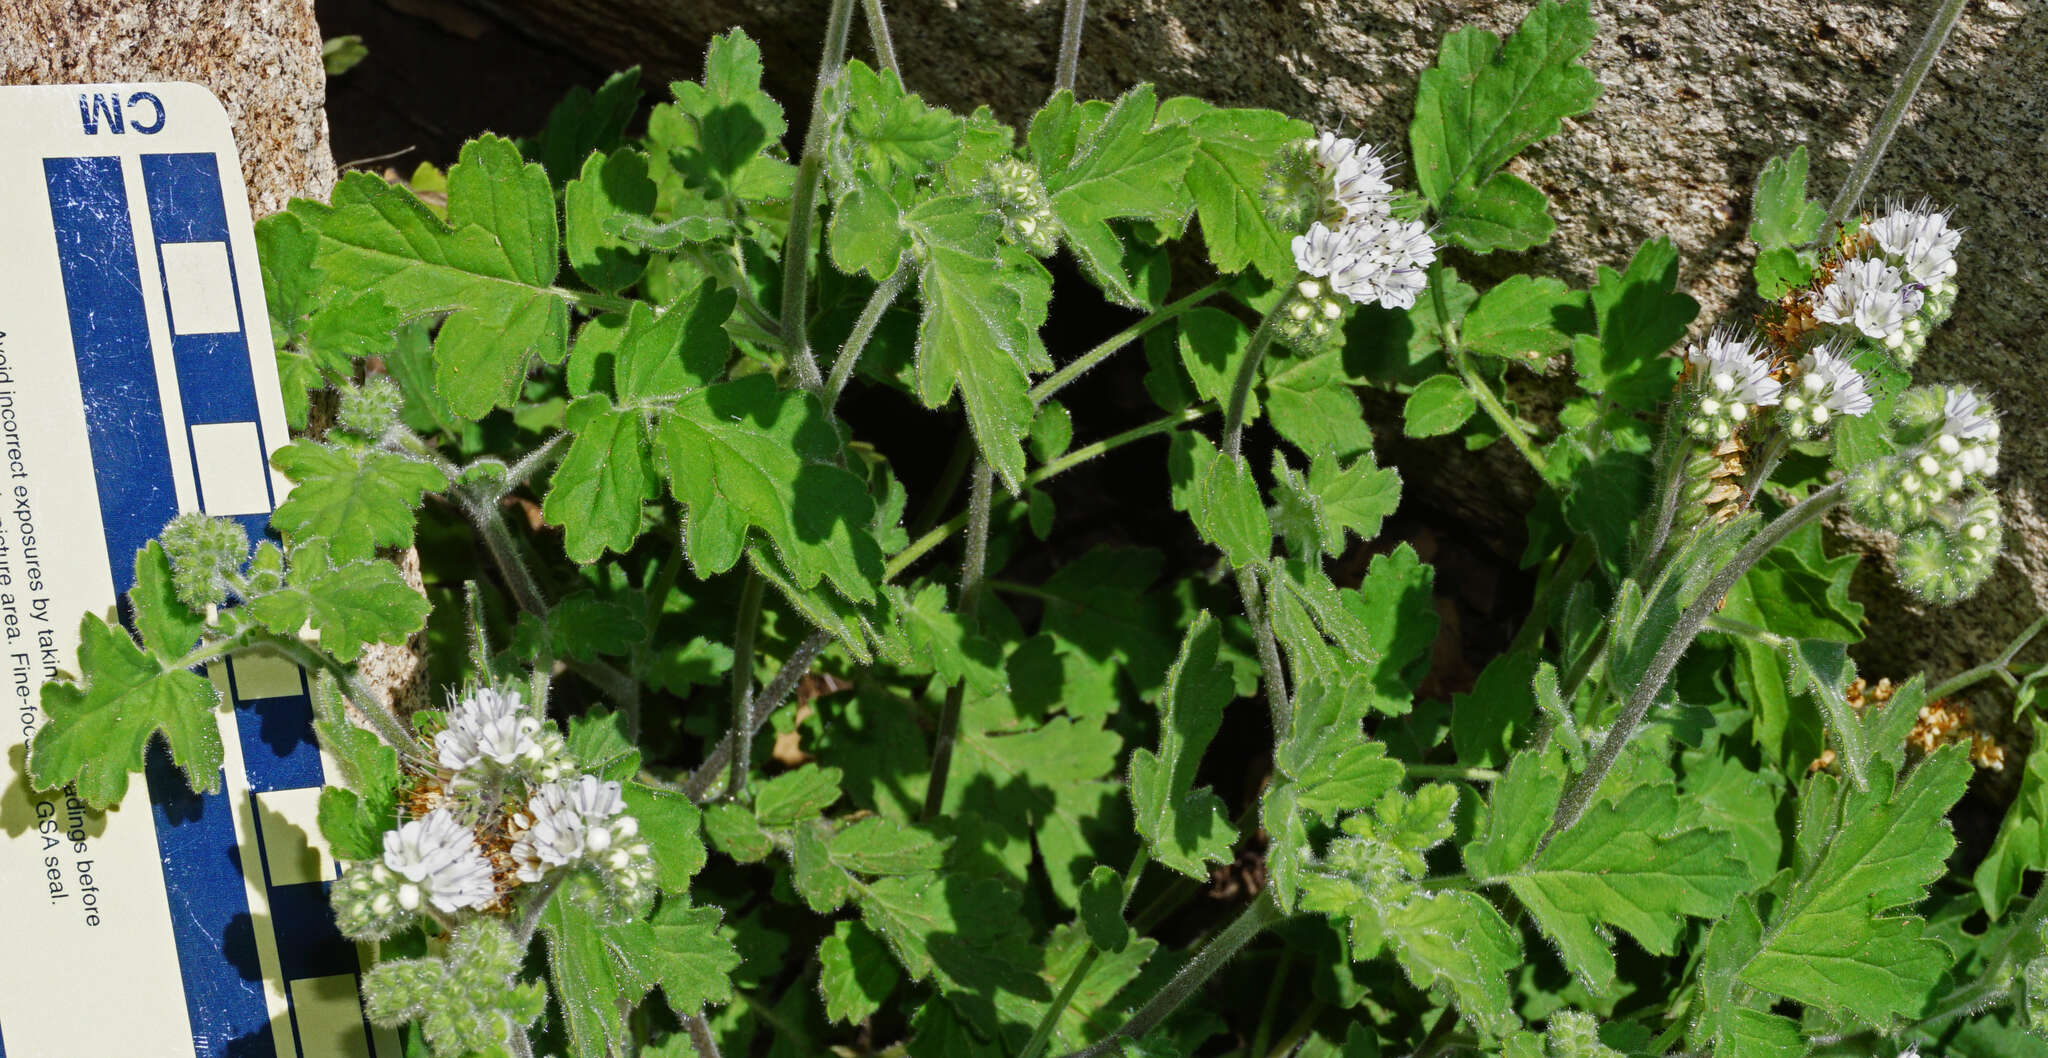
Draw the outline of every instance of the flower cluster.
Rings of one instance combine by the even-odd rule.
[[[343,932],[366,940],[388,937],[407,927],[423,910],[446,916],[465,911],[495,912],[511,906],[508,897],[516,887],[542,882],[557,870],[589,868],[624,906],[640,906],[653,895],[654,867],[650,845],[639,837],[638,821],[627,813],[620,783],[581,773],[556,729],[531,713],[517,689],[478,686],[451,703],[443,730],[433,736],[435,770],[415,777],[407,804],[413,817],[384,835],[382,857],[352,865],[335,885],[332,901]]]
[[[1837,416],[1860,417],[1872,409],[1873,403],[1864,378],[1850,363],[1851,347],[1838,339],[1812,350],[1798,362],[1798,380],[1783,393],[1780,404],[1785,426],[1797,438],[1817,437]]]
[[[512,820],[521,833],[509,851],[521,882],[539,882],[550,870],[582,862],[596,867],[626,902],[637,902],[652,881],[652,861],[647,843],[637,839],[638,825],[634,817],[626,814],[619,782],[603,782],[587,773],[572,781],[555,781],[543,785]]]
[[[1034,166],[1013,157],[1005,157],[989,165],[983,187],[985,192],[994,203],[1009,241],[1040,257],[1048,257],[1057,250],[1058,228],[1050,199]]]
[[[1291,299],[1278,319],[1284,335],[1299,344],[1328,338],[1343,315],[1343,300],[1403,309],[1412,307],[1426,284],[1427,269],[1435,260],[1438,247],[1421,221],[1403,221],[1391,215],[1392,193],[1385,161],[1374,148],[1325,132],[1318,139],[1291,145],[1274,164],[1268,190],[1268,204],[1277,222],[1306,230],[1291,243],[1299,273]]]
[[[1851,329],[1882,344],[1903,364],[1910,364],[1924,347],[1930,330],[1948,316],[1955,295],[1956,251],[1963,232],[1948,225],[1949,212],[1935,210],[1925,202],[1911,208],[1894,202],[1885,214],[1869,222],[1851,246],[1861,254],[1839,262],[1826,284],[1806,295],[1814,320]]]
[[[1760,409],[1780,404],[1784,387],[1773,375],[1769,353],[1759,354],[1756,336],[1728,327],[1715,328],[1704,344],[1689,346],[1685,357],[1694,377],[1697,398],[1687,419],[1687,431],[1702,439],[1727,440]]]
[[[2002,515],[1989,481],[1997,473],[2000,433],[1995,410],[1968,386],[1913,388],[1901,396],[1895,420],[1907,448],[1863,465],[1850,481],[1850,500],[1861,519],[1902,535],[1896,562],[1901,581],[1916,594],[1935,602],[1953,603],[1969,596],[1988,576],[2002,545]]]

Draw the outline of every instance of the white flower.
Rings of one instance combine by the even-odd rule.
[[[1952,278],[1958,269],[1954,256],[1960,242],[1963,230],[1949,227],[1949,210],[1934,210],[1924,198],[1916,207],[1908,208],[1897,202],[1891,204],[1889,212],[1871,222],[1867,229],[1887,256],[1898,260],[1911,278],[1921,284],[1936,285]]]
[[[1428,266],[1434,261],[1438,247],[1422,223],[1385,218],[1374,221],[1361,221],[1347,226],[1347,232],[1355,232],[1352,251],[1330,274],[1332,288],[1358,303],[1376,302],[1386,308],[1410,309],[1426,285]]]
[[[595,776],[586,774],[576,779],[545,783],[531,798],[525,811],[514,816],[514,825],[524,829],[510,850],[521,881],[537,882],[551,869],[588,857],[608,866],[607,851],[625,850],[629,840],[637,834],[637,822],[632,816],[622,816],[625,807],[619,782],[602,782]]]
[[[1686,358],[1696,369],[1711,399],[1753,406],[1769,406],[1778,404],[1784,387],[1771,374],[1770,360],[1755,355],[1756,337],[1729,327],[1718,327],[1710,334],[1704,346],[1696,345],[1688,349]]]
[[[1386,178],[1387,164],[1375,147],[1326,132],[1306,146],[1327,180],[1329,197],[1342,207],[1347,221],[1361,218],[1384,216],[1391,203],[1393,188]]]
[[[470,830],[446,809],[437,809],[384,835],[383,865],[405,880],[398,890],[399,903],[408,910],[417,910],[423,898],[444,913],[488,905],[497,897],[494,873]]]
[[[1879,259],[1850,260],[1841,265],[1830,284],[1821,292],[1814,306],[1814,317],[1822,322],[1839,325],[1851,325],[1869,337],[1882,340],[1900,336],[1906,319],[1918,312],[1924,301],[1924,293],[1918,285],[1909,285],[1901,271]]]
[[[472,768],[485,759],[502,766],[510,766],[520,762],[538,762],[544,755],[544,748],[535,737],[541,726],[539,719],[525,714],[521,695],[514,689],[499,690],[484,687],[475,689],[454,704],[447,716],[448,727],[434,737],[440,765],[459,772]]]
[[[1967,441],[1996,441],[2000,433],[1994,410],[1969,387],[1955,387],[1947,393],[1943,404],[1944,420],[1942,432]]]
[[[1873,402],[1867,391],[1866,381],[1845,356],[1846,344],[1830,343],[1808,353],[1800,362],[1800,387],[1804,392],[1804,398],[1826,413],[1816,415],[1822,422],[1830,415],[1862,416],[1871,409]]]
[[[1346,257],[1356,253],[1355,237],[1356,229],[1351,226],[1333,230],[1318,220],[1311,224],[1307,232],[1292,239],[1292,247],[1297,267],[1309,276],[1322,277],[1330,275]]]

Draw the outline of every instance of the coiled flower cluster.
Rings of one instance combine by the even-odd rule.
[[[1726,326],[1714,329],[1704,344],[1696,344],[1688,348],[1685,358],[1693,374],[1696,397],[1686,421],[1686,429],[1695,437],[1719,441],[1728,439],[1761,409],[1779,404],[1785,387],[1773,376],[1769,353],[1759,355],[1756,336]]]
[[[993,201],[1008,240],[1038,257],[1048,257],[1058,249],[1058,229],[1050,198],[1035,166],[1014,157],[1005,157],[989,165],[983,184],[984,193]]]
[[[445,728],[433,737],[435,770],[415,777],[407,805],[413,817],[383,835],[382,857],[350,865],[334,887],[332,902],[343,933],[363,939],[388,938],[412,924],[420,913],[499,912],[510,907],[514,889],[544,881],[555,871],[587,869],[605,884],[615,900],[627,907],[643,906],[654,894],[653,852],[626,808],[620,783],[581,773],[558,731],[531,712],[519,690],[507,687],[475,687],[450,703]]]
[[[1403,221],[1391,215],[1393,189],[1387,178],[1387,163],[1375,148],[1326,132],[1317,139],[1299,142],[1283,150],[1270,169],[1266,197],[1270,217],[1290,230],[1304,230],[1291,244],[1299,275],[1277,322],[1283,336],[1300,345],[1327,340],[1343,317],[1345,301],[1405,309],[1413,306],[1427,282],[1427,269],[1434,261],[1439,247],[1420,221]]]
[[[1864,464],[1850,482],[1850,500],[1860,519],[1902,535],[1896,563],[1902,584],[1925,599],[1947,605],[1967,597],[1988,577],[2003,543],[2002,515],[1989,481],[1997,473],[2000,434],[1996,413],[1974,390],[1963,386],[1917,387],[1902,395],[1894,422],[1907,447],[1895,454]]]
[[[1910,365],[1921,352],[1933,327],[1947,318],[1955,296],[1956,251],[1963,231],[1950,226],[1948,210],[1934,210],[1925,200],[1912,208],[1894,202],[1886,213],[1869,222],[1850,246],[1857,253],[1838,263],[1827,283],[1806,295],[1815,321],[1845,327],[1882,344],[1903,365]]]
[[[1860,417],[1870,411],[1874,403],[1864,378],[1851,364],[1849,344],[1838,339],[1812,350],[1798,362],[1797,380],[1785,389],[1780,402],[1783,424],[1794,437],[1805,439],[1816,437],[1835,419],[1841,417]]]

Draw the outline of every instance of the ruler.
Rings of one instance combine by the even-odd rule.
[[[337,933],[326,897],[338,868],[318,831],[315,806],[329,766],[315,741],[306,675],[285,661],[251,655],[212,665],[225,758],[219,793],[194,794],[158,743],[122,805],[96,814],[62,792],[34,793],[25,780],[25,748],[40,722],[39,685],[73,666],[79,616],[111,609],[132,584],[135,552],[181,511],[235,517],[259,540],[290,483],[268,466],[269,455],[288,440],[245,187],[225,110],[203,86],[168,83],[0,87],[0,504],[0,752],[0,1058],[398,1058],[394,1035],[367,1026],[358,995],[365,953]]]

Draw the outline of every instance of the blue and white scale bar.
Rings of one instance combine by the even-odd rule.
[[[241,294],[258,273],[254,261],[237,261],[214,152],[46,158],[44,165],[113,585],[120,594],[132,587],[134,554],[179,510],[182,482],[201,511],[238,518],[260,540],[276,502],[251,357],[271,353],[250,340]],[[234,706],[221,792],[197,795],[157,747],[145,772],[195,1053],[203,1057],[386,1058],[356,1005],[359,952],[336,931],[326,900],[335,865],[311,835],[323,775],[304,675],[283,661],[248,657],[217,666],[214,676]],[[153,313],[169,342],[174,377],[164,378],[151,336]],[[133,209],[136,178],[147,210]],[[138,270],[153,266],[152,284]]]

